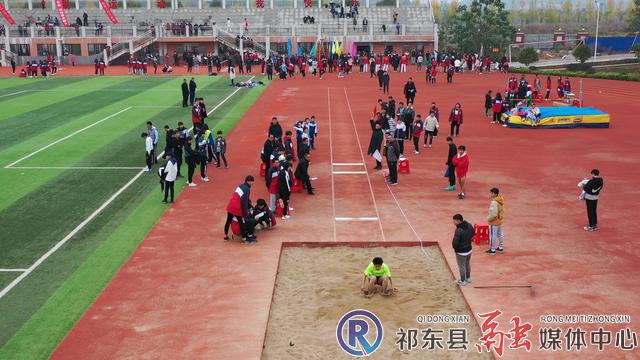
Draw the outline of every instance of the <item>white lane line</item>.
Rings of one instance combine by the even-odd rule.
[[[2,298],[47,259],[52,255],[69,240],[87,225],[92,220],[98,215],[122,193],[130,186],[141,176],[146,173],[143,169],[130,180],[115,193],[88,217],[78,225],[68,234],[35,262],[1,291],[0,292],[0,300]]]
[[[131,109],[132,107],[130,106],[126,108],[104,118],[96,122],[74,132],[47,145],[19,159],[10,164],[6,165],[5,168],[9,168],[37,154],[53,146],[74,136],[105,121],[110,119],[122,113]]]
[[[28,270],[26,269],[1,269],[0,267],[0,272],[24,272]]]
[[[344,93],[347,103],[351,119],[353,124],[354,132],[356,136],[358,147],[363,163],[365,162],[364,154],[363,153],[358,131],[356,125],[352,110],[346,89],[347,88],[343,88]],[[375,210],[381,233],[383,241],[386,241],[383,228],[380,219],[380,215],[375,196],[368,171],[366,171],[366,175],[374,205]]]
[[[143,168],[139,166],[135,167],[118,167],[114,166],[96,167],[68,166],[70,167],[58,166],[17,166],[11,167],[6,169],[15,170],[75,170],[139,170]]]
[[[123,192],[129,187],[141,176],[147,172],[144,170],[140,170],[135,176],[115,193],[111,197],[75,228],[52,248],[21,274],[8,285],[0,291],[0,300],[48,258],[52,255],[69,240],[83,228],[93,219],[98,215]],[[220,106],[230,98],[229,96],[216,106],[212,111]],[[156,158],[159,159],[163,157],[164,151]],[[235,94],[240,88],[239,88],[232,94]],[[125,109],[126,110],[131,109],[129,108]]]
[[[379,221],[379,218],[377,217],[335,217],[335,220],[338,221]]]
[[[0,98],[12,96],[17,95],[22,93],[27,92],[27,90],[23,90],[21,91],[20,91],[8,94],[2,95],[0,95]]]
[[[333,166],[365,166],[365,164],[363,163],[333,163]]]
[[[209,115],[214,111],[216,110],[221,106],[230,98],[239,91],[245,87],[239,87],[224,99],[217,105],[208,112],[207,111],[207,115]],[[253,76],[246,81],[250,81],[256,77],[254,76]]]
[[[367,172],[365,171],[333,171],[333,174],[339,175],[342,174],[367,174]]]
[[[335,200],[335,180],[334,175],[332,170],[331,177],[331,183],[332,205],[332,209],[334,221],[333,222],[333,242],[337,241],[337,228],[335,218],[336,213]],[[329,145],[330,153],[330,160],[333,165],[333,157],[332,134],[332,122],[331,111],[330,90],[327,86],[327,102],[328,108],[329,130],[329,135],[330,147]]]

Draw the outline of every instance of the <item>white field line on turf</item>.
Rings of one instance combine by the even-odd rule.
[[[27,271],[27,269],[0,269],[0,272],[23,272]]]
[[[139,166],[137,167],[116,167],[112,166],[98,167],[94,167],[86,166],[88,167],[78,166],[71,166],[67,167],[61,166],[14,166],[6,169],[13,170],[139,170],[143,168]]]
[[[141,169],[135,176],[115,193],[104,203],[87,218],[83,221],[66,236],[61,240],[52,248],[48,252],[43,255],[34,263],[8,285],[0,291],[0,300],[48,258],[52,255],[69,240],[82,229],[92,220],[98,215],[122,193],[134,183],[142,175],[147,172]],[[218,108],[231,97],[228,96],[219,103],[212,111]],[[163,152],[156,158],[159,159],[163,156],[164,152]],[[243,88],[239,88],[232,93],[235,94],[238,90]]]
[[[354,132],[356,136],[358,146],[363,164],[365,161],[364,155],[363,153],[358,131],[356,125],[352,110],[346,89],[347,88],[343,88],[344,93],[347,103],[351,119],[353,124]],[[386,241],[383,228],[380,219],[380,215],[375,196],[368,171],[366,171],[366,175],[369,186],[370,192],[373,200],[374,206],[380,229],[383,241]]]
[[[367,174],[367,172],[365,171],[333,171],[333,174],[339,175],[344,174]]]
[[[335,220],[338,221],[377,221],[380,219],[377,217],[336,217]]]
[[[132,107],[130,106],[126,108],[104,118],[72,133],[49,144],[5,166],[5,168],[10,168],[15,165],[53,146],[74,136],[105,121],[110,119],[122,113],[131,109]]]
[[[92,220],[98,215],[122,193],[142,175],[146,172],[142,170],[130,180],[108,199],[97,209],[54,246],[37,260],[27,269],[15,279],[0,292],[0,300],[41,264],[61,247],[70,239],[87,225]]]
[[[336,216],[335,197],[335,181],[333,172],[332,170],[331,177],[331,186],[332,200],[333,226],[333,242],[337,241],[337,230],[336,221],[335,214]],[[329,145],[330,153],[330,160],[333,165],[333,160],[332,133],[332,126],[331,107],[330,94],[330,90],[327,86],[327,98],[329,126],[329,135],[330,147]]]
[[[230,98],[239,91],[245,87],[239,87],[224,99],[217,105],[208,112],[207,111],[207,115],[209,115],[214,111],[216,110]],[[250,81],[254,79],[256,77],[254,76],[253,76],[246,81]]]
[[[20,91],[8,94],[2,95],[0,95],[0,98],[7,97],[20,94],[25,92],[28,90],[24,90]]]

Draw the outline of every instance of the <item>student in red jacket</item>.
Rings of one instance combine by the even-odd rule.
[[[450,115],[449,119],[450,125],[450,136],[453,137],[454,135],[454,128],[456,138],[459,134],[460,125],[463,123],[463,114],[460,103],[456,103],[455,107],[452,109]]]
[[[243,239],[242,242],[246,244],[251,244],[257,242],[257,240],[253,234],[247,232],[246,225],[246,220],[249,215],[250,193],[251,186],[255,180],[253,176],[249,175],[245,177],[244,183],[239,185],[234,192],[227,206],[227,219],[224,228],[225,235],[224,240],[229,240],[229,228],[234,218],[237,220],[240,226],[241,235]]]
[[[275,211],[276,207],[276,203],[278,198],[278,188],[279,174],[281,170],[279,159],[275,158],[273,164],[267,171],[265,179],[266,179],[266,185],[269,195],[269,207],[271,211]]]
[[[413,132],[414,152],[415,154],[419,154],[419,143],[420,137],[424,128],[424,124],[421,118],[421,115],[418,114],[415,121],[413,125]]]
[[[455,168],[455,171],[461,191],[459,195],[458,194],[459,199],[464,199],[466,194],[465,191],[465,186],[466,178],[469,167],[469,158],[466,152],[466,148],[463,144],[458,147],[458,154],[453,157],[452,162]]]

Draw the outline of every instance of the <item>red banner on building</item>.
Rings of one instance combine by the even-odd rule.
[[[118,20],[117,19],[111,10],[111,8],[109,4],[108,4],[106,0],[99,0],[100,3],[102,7],[109,19],[113,24],[118,24]]]
[[[0,2],[0,12],[10,25],[14,25],[16,24],[14,20],[9,13],[2,2]]]
[[[60,17],[60,20],[62,24],[66,27],[70,26],[65,10],[63,0],[55,0],[55,6]]]

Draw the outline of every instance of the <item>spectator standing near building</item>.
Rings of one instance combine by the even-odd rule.
[[[493,256],[497,252],[502,254],[504,250],[504,239],[503,226],[502,228],[504,217],[504,197],[500,193],[499,189],[494,187],[490,190],[491,200],[487,219],[490,230],[490,249],[485,252]]]
[[[456,255],[456,261],[458,266],[460,279],[455,282],[460,286],[463,286],[472,283],[471,274],[471,267],[470,263],[472,252],[472,239],[475,234],[473,227],[469,222],[465,221],[461,214],[455,214],[453,217],[453,223],[455,227],[454,236],[452,242],[452,246]]]

